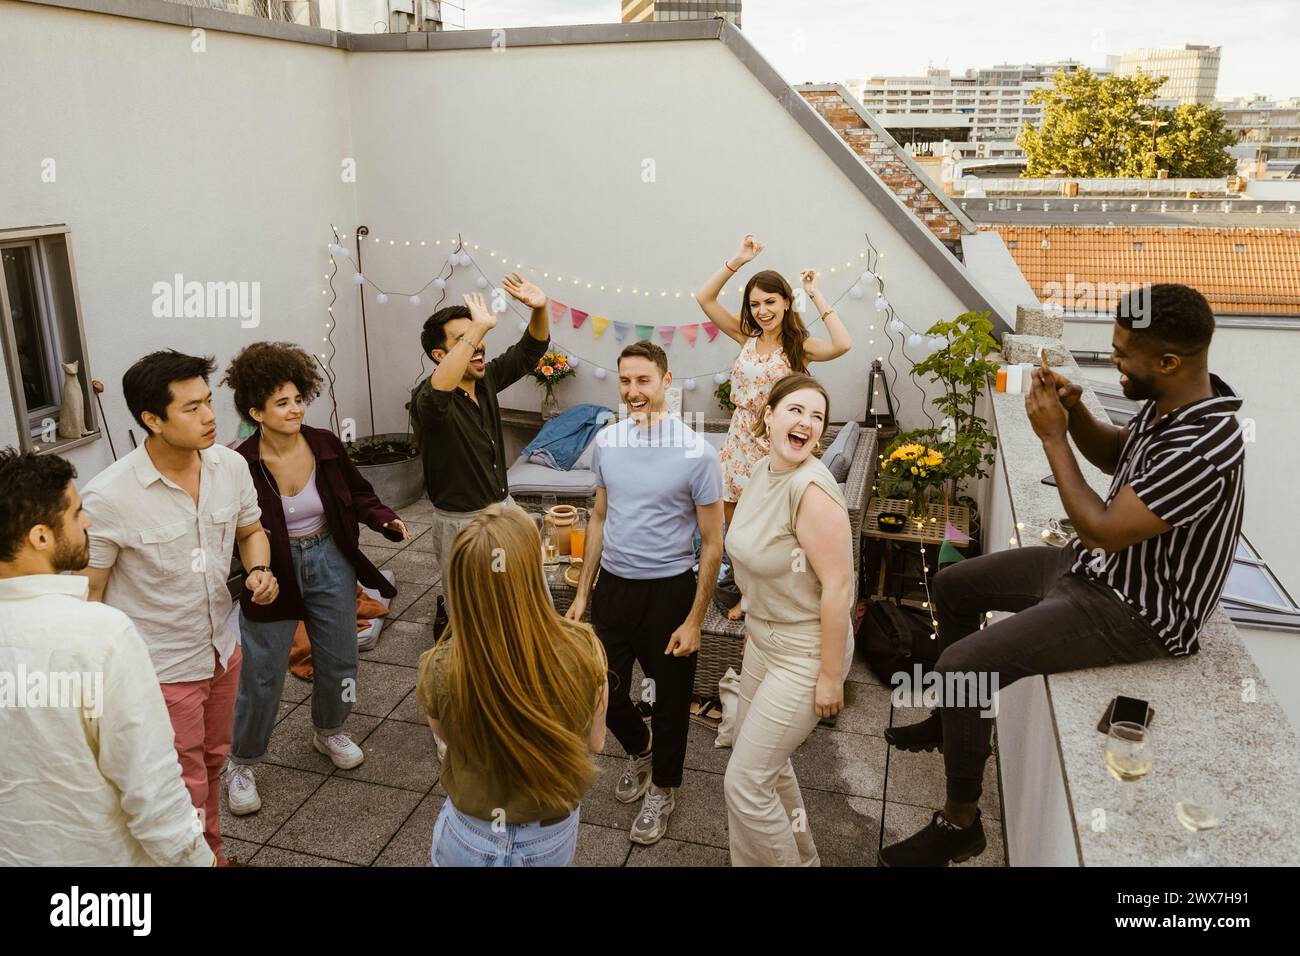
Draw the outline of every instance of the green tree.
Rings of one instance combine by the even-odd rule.
[[[1159,167],[1169,170],[1170,176],[1180,178],[1217,178],[1232,175],[1236,168],[1236,162],[1226,149],[1235,142],[1235,136],[1226,127],[1223,111],[1200,104],[1181,104],[1172,111],[1172,124],[1160,130],[1156,150]]]
[[[1173,177],[1216,177],[1230,174],[1236,165],[1225,149],[1234,140],[1225,127],[1222,111],[1194,103],[1173,108],[1154,106],[1153,99],[1167,77],[1144,75],[1098,77],[1088,69],[1056,72],[1052,87],[1034,90],[1028,102],[1044,106],[1041,129],[1025,126],[1017,141],[1028,157],[1025,177],[1042,177],[1061,169],[1067,176],[1153,178],[1162,167]]]

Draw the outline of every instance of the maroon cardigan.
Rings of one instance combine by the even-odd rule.
[[[397,529],[385,529],[382,524],[398,519],[397,514],[378,500],[371,485],[351,462],[341,441],[332,432],[303,425],[301,430],[316,460],[316,486],[323,505],[327,526],[334,542],[355,568],[361,585],[376,589],[387,599],[396,595],[396,589],[360,550],[358,523],[363,523],[393,541],[403,540]],[[305,615],[304,601],[297,583],[282,502],[273,477],[260,463],[260,431],[243,442],[235,449],[247,459],[261,509],[261,523],[269,535],[271,555],[270,566],[279,586],[278,598],[269,605],[253,604],[248,588],[241,589],[241,609],[248,620],[264,622],[303,619]]]

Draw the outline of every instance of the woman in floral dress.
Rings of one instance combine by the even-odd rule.
[[[830,339],[812,338],[794,306],[792,287],[779,273],[769,270],[756,273],[746,283],[738,316],[719,303],[718,296],[728,280],[761,252],[765,246],[748,233],[742,241],[740,250],[707,280],[695,298],[709,319],[742,347],[731,371],[731,399],[736,407],[720,454],[724,480],[724,516],[729,525],[737,501],[754,465],[771,451],[767,441],[752,432],[773,384],[792,372],[807,373],[810,362],[829,361],[848,352],[852,343],[847,329],[835,310],[830,307],[816,284],[820,274],[810,269],[800,273],[804,293],[824,322]],[[742,616],[739,603],[729,613],[733,620]]]

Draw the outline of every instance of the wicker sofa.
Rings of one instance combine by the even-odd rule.
[[[719,682],[729,667],[739,672],[743,649],[744,621],[730,621],[711,601],[701,628],[701,642],[695,680],[695,694],[707,698],[716,698]],[[843,485],[849,514],[852,540],[855,588],[860,576],[861,548],[861,531],[878,459],[877,431],[873,428],[862,428]],[[548,579],[557,610],[564,611],[570,606],[575,592],[563,582],[562,567],[557,571],[548,572]],[[541,510],[541,496],[511,492],[516,502],[529,510]],[[555,493],[558,501],[588,507],[594,503],[594,498],[584,494],[579,498]],[[729,424],[727,420],[708,420],[705,424],[705,432],[725,433]],[[823,444],[829,449],[843,425],[830,425],[823,436]]]

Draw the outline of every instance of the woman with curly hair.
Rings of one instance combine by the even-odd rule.
[[[320,393],[321,379],[310,356],[293,344],[261,342],[247,346],[232,361],[221,383],[232,387],[238,413],[258,430],[236,449],[247,459],[271,545],[271,569],[280,583],[279,598],[265,606],[241,598],[240,630],[244,664],[239,687],[226,784],[230,812],[239,816],[261,809],[253,769],[264,758],[277,713],[292,643],[299,620],[306,623],[314,669],[312,699],[313,747],[343,770],[361,764],[365,754],[341,728],[351,710],[357,669],[356,590],[357,581],[391,598],[397,591],[359,549],[359,522],[397,542],[409,535],[397,514],[378,500],[371,485],[350,461],[343,444],[332,432],[304,425],[306,406]]]

